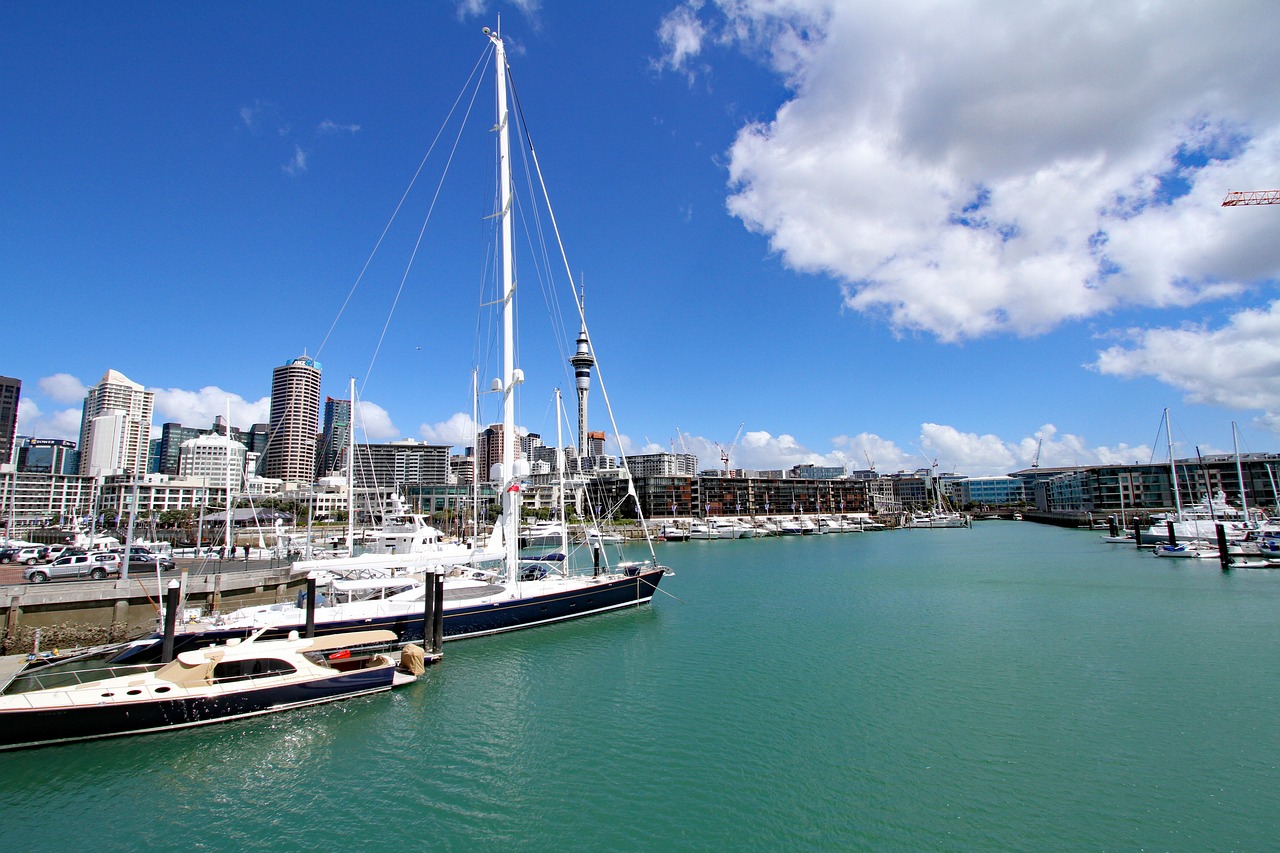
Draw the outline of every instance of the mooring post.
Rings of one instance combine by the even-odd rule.
[[[435,577],[434,572],[424,576],[423,587],[424,607],[422,633],[424,650],[428,652],[434,652],[433,638],[437,606],[435,585],[434,581]]]
[[[1168,544],[1172,546],[1177,544],[1175,529],[1175,523],[1171,519],[1166,521],[1168,540]]]
[[[315,637],[315,616],[316,590],[317,582],[314,574],[309,574],[306,583],[306,603],[305,610],[306,614],[305,629],[305,637],[309,639]]]
[[[1134,516],[1133,521],[1133,528],[1136,547],[1141,548],[1142,543],[1141,540],[1142,533],[1141,532],[1141,520],[1139,516]]]
[[[437,572],[435,576],[434,590],[435,596],[432,641],[432,652],[437,655],[442,654],[444,637],[444,572]]]
[[[1119,538],[1119,525],[1115,515],[1108,516],[1108,525],[1109,535],[1113,538]]]
[[[1224,524],[1220,522],[1215,525],[1220,559],[1220,563],[1222,571],[1229,571],[1231,563],[1231,561],[1228,549],[1228,544]]]
[[[174,640],[176,629],[177,612],[179,605],[179,584],[177,580],[171,580],[167,586],[165,602],[165,616],[161,658],[161,663],[168,663],[173,660],[174,652]]]

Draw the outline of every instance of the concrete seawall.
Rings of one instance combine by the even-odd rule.
[[[157,629],[159,604],[171,579],[185,584],[185,608],[228,611],[243,606],[291,601],[305,585],[305,578],[290,578],[288,565],[250,568],[214,574],[186,574],[170,571],[158,581],[154,573],[131,576],[128,580],[51,582],[42,584],[17,583],[0,585],[0,654],[29,653],[33,649],[36,630],[40,630],[41,649],[79,647],[126,640]]]

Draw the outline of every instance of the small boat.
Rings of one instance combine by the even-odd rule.
[[[780,521],[778,525],[779,535],[785,536],[800,535],[805,533],[804,526],[799,518],[788,518]]]
[[[1176,544],[1157,544],[1154,548],[1154,552],[1157,557],[1219,559],[1219,551],[1217,547],[1200,540],[1195,540],[1188,542],[1180,542]]]
[[[192,727],[267,714],[389,690],[394,685],[411,682],[415,677],[398,672],[395,656],[380,650],[391,647],[398,640],[394,632],[381,630],[353,632],[322,637],[261,640],[261,629],[248,639],[182,652],[173,660],[160,666],[109,667],[106,678],[96,678],[90,669],[62,670],[52,666],[10,683],[0,698],[0,750]]]
[[[668,542],[685,541],[689,540],[689,531],[674,522],[664,522],[660,527],[657,534],[658,538]]]
[[[619,533],[611,531],[603,531],[598,528],[593,527],[584,530],[584,541],[591,546],[620,545],[625,543],[625,539],[623,535]]]

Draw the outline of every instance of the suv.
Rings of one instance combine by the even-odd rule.
[[[17,557],[18,552],[20,549],[16,547],[5,547],[0,549],[0,564],[7,564],[15,561]]]
[[[121,566],[119,555],[101,552],[88,554],[64,555],[47,566],[31,567],[24,570],[23,575],[24,579],[32,583],[42,583],[55,578],[80,578],[87,577],[97,580],[103,579],[111,575],[120,576]]]
[[[30,546],[17,549],[13,562],[25,563],[28,567],[47,560],[48,549],[42,546]]]

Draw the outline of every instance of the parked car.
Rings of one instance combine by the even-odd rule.
[[[6,564],[14,562],[20,549],[15,547],[6,547],[4,548],[0,548],[0,564]]]
[[[129,560],[130,570],[148,568],[154,570],[158,562],[161,571],[169,571],[174,569],[176,564],[172,558],[164,555],[155,554],[147,551],[132,551]]]
[[[24,579],[32,583],[43,583],[51,579],[66,578],[82,578],[103,579],[111,575],[119,576],[121,572],[121,564],[119,555],[103,552],[96,552],[87,554],[64,555],[48,565],[27,567],[23,573]]]
[[[22,563],[31,566],[47,560],[48,549],[42,546],[32,546],[17,549],[12,561]]]

